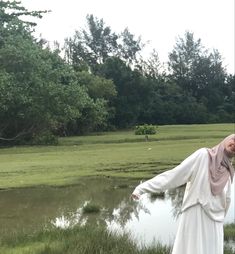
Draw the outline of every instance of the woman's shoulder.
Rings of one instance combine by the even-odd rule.
[[[206,148],[201,148],[197,150],[187,157],[184,161],[185,162],[191,162],[195,160],[206,158],[206,157],[208,153]]]
[[[208,154],[208,148],[202,147],[204,148],[201,148],[197,150],[198,152],[199,153],[204,154]]]
[[[207,156],[208,156],[208,152],[207,148],[203,147],[205,148],[201,148],[197,150],[193,153],[195,157],[196,156],[204,156],[202,157]]]

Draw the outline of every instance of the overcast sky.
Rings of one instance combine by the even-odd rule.
[[[223,62],[227,68],[228,72],[234,74],[234,61],[235,57],[234,44],[234,12],[235,14],[234,0],[114,0],[22,0],[22,5],[30,10],[51,10],[51,13],[45,14],[43,18],[37,21],[38,25],[35,31],[50,42],[56,40],[63,44],[64,38],[73,35],[75,30],[85,27],[86,15],[91,13],[98,18],[103,19],[106,25],[111,27],[112,31],[119,33],[128,27],[131,33],[142,38],[143,42],[149,41],[149,48],[155,48],[159,55],[161,63],[168,61],[168,53],[171,52],[178,36],[183,37],[186,30],[194,33],[195,39],[201,39],[202,45],[209,49],[218,49],[224,59]]]

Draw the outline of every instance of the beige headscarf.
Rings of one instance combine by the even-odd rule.
[[[232,165],[231,160],[226,153],[225,148],[225,144],[231,140],[231,139],[235,139],[235,134],[232,134],[227,137],[220,143],[216,146],[210,149],[208,149],[209,157],[209,178],[211,189],[213,195],[217,195],[221,193],[225,186],[229,178],[230,175],[232,182],[234,174],[234,169]]]

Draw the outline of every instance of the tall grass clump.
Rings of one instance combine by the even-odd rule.
[[[89,203],[85,205],[82,210],[84,214],[85,213],[99,213],[101,209],[99,205]]]

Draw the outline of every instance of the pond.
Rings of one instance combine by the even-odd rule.
[[[119,232],[128,231],[139,243],[150,244],[155,240],[167,244],[172,244],[176,231],[178,221],[177,216],[179,212],[183,194],[183,187],[166,192],[164,197],[154,198],[147,194],[143,195],[139,202],[131,201],[129,197],[138,182],[134,181],[121,180],[108,178],[88,178],[82,180],[78,185],[65,187],[44,187],[4,190],[0,191],[0,234],[7,234],[16,231],[30,231],[44,227],[58,227],[67,228],[78,224],[82,225],[86,223],[101,224],[105,225],[108,229]],[[89,202],[101,206],[103,210],[98,214],[88,215],[82,213],[83,206]],[[234,194],[232,191],[232,203],[226,217],[226,223],[234,222],[235,218],[234,211]]]

